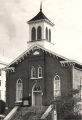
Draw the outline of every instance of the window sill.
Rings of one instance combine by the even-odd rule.
[[[38,79],[34,77],[32,78],[29,79]]]
[[[36,79],[42,79],[44,77],[39,77]]]
[[[22,101],[17,101],[16,100],[15,105],[18,106],[22,105]]]
[[[39,77],[37,78],[29,78],[32,79],[42,79],[44,77]]]
[[[21,100],[19,101],[15,101],[15,103],[21,103],[23,101]]]
[[[42,91],[40,90],[37,90],[32,92],[36,93],[42,93]]]

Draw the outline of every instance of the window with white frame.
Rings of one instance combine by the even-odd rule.
[[[18,79],[16,85],[16,101],[22,101],[23,93],[23,84],[21,79]]]
[[[38,68],[38,78],[42,78],[42,67],[40,65]]]
[[[35,41],[36,39],[36,29],[37,28],[33,27],[31,33],[31,37],[32,41]]]
[[[35,68],[36,67],[32,66],[31,71],[31,78],[35,78],[36,77],[36,73]]]
[[[57,74],[54,78],[54,98],[61,95],[61,87],[60,82],[60,78]]]
[[[48,40],[48,28],[46,26],[46,40]]]
[[[49,28],[49,40],[51,43],[51,30]]]
[[[37,40],[41,40],[42,38],[42,27],[40,26],[38,26],[37,31]]]

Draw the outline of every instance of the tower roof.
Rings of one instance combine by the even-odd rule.
[[[42,9],[40,9],[40,12],[34,17],[30,20],[27,22],[29,23],[38,21],[43,20],[51,24],[52,25],[54,25],[44,14],[42,11]]]

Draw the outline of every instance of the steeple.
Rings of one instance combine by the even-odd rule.
[[[42,2],[41,0],[40,7],[40,12],[42,12]]]
[[[54,25],[44,14],[42,10],[42,0],[41,1],[40,6],[40,10],[37,15],[36,15],[31,19],[28,21],[29,27],[29,40],[31,43],[31,44],[35,43],[35,45],[38,41],[39,44],[44,44],[45,40],[46,42],[46,46],[48,42],[50,45],[52,42],[51,36],[52,28]]]

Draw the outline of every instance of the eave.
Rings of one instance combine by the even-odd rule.
[[[82,64],[74,60],[69,60],[67,61],[60,61],[61,65],[65,67],[66,66],[74,66],[82,70]]]
[[[35,50],[39,49],[40,51],[40,49],[44,52],[45,50],[45,54],[50,54],[51,57],[52,55],[54,59],[56,57],[59,61],[61,64],[61,65],[65,66],[66,64],[70,65],[74,65],[78,67],[81,67],[82,69],[82,64],[80,64],[63,56],[60,55],[54,52],[44,48],[44,47],[41,46],[36,44],[37,45],[34,45],[20,55],[8,65],[4,68],[7,68],[12,67],[13,64],[18,64],[22,62],[25,58],[25,56],[27,56],[31,53],[29,52]],[[14,67],[14,66],[13,65],[13,67]]]
[[[15,67],[6,67],[1,70],[3,70],[9,72],[9,71],[14,72],[15,72]]]
[[[59,55],[52,51],[50,51],[46,49],[39,45],[35,45],[29,48],[29,49],[24,52],[13,61],[8,65],[6,66],[9,67],[13,64],[16,63],[17,64],[23,60],[24,60],[25,56],[29,55],[30,53],[30,51],[32,51],[36,49],[40,49],[44,51],[45,51],[46,55],[47,54],[49,53],[51,57],[52,54],[54,58],[55,57],[58,59],[65,60],[63,61],[67,60],[68,60],[68,59],[60,55]]]
[[[56,25],[50,21],[49,21],[45,19],[39,19],[41,20],[31,21],[26,22],[29,24],[40,22],[44,22],[44,21],[52,26]]]

